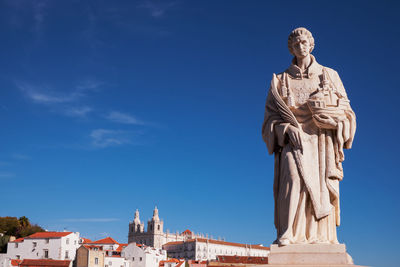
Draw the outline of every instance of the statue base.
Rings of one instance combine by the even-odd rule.
[[[263,265],[268,267],[277,266],[303,266],[301,267],[310,266],[355,266],[351,257],[346,251],[346,246],[343,244],[294,244],[280,247],[274,244],[270,246],[270,253],[268,257],[268,265]]]

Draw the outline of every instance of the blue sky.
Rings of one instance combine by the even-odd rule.
[[[268,155],[261,137],[261,130],[267,86],[273,73],[282,72],[290,63],[291,57],[287,49],[287,37],[291,30],[300,26],[307,27],[314,35],[316,46],[313,53],[319,63],[338,70],[357,116],[357,131],[352,151],[346,151],[345,176],[341,186],[342,225],[338,229],[339,240],[345,243],[357,264],[377,266],[396,266],[399,232],[398,163],[398,108],[399,99],[398,72],[400,32],[396,16],[400,10],[397,1],[182,1],[43,1],[2,0],[0,4],[0,117],[1,125],[0,152],[1,216],[25,216],[50,230],[78,231],[85,237],[96,239],[109,235],[121,242],[127,242],[128,223],[137,207],[144,222],[151,217],[154,206],[158,206],[166,228],[172,231],[190,229],[234,242],[270,244],[274,240],[272,183],[273,179],[273,157]]]

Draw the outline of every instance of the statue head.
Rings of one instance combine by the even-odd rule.
[[[291,54],[296,57],[305,57],[309,54],[311,53],[314,48],[314,39],[310,31],[303,27],[299,27],[299,28],[294,29],[290,34],[288,38],[288,48]]]

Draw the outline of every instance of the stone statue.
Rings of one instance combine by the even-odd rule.
[[[343,149],[351,149],[356,127],[356,118],[349,101],[344,87],[336,71],[319,64],[311,53],[314,47],[314,40],[311,32],[304,28],[297,28],[290,33],[288,40],[288,47],[290,52],[294,57],[289,68],[282,73],[273,76],[266,103],[264,122],[262,128],[262,135],[268,149],[269,154],[275,153],[274,195],[275,205],[275,226],[277,230],[277,238],[274,243],[283,246],[290,244],[314,244],[319,243],[338,244],[336,228],[340,224],[339,183],[343,178],[342,163],[344,159]]]

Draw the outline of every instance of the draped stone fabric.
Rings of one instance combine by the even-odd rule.
[[[306,103],[312,93],[322,86],[323,71],[326,71],[333,86],[343,99],[347,100],[347,95],[339,76],[336,71],[318,64],[312,55],[312,61],[309,67],[304,71],[293,64],[284,72],[273,77],[266,102],[264,122],[262,128],[262,135],[270,154],[275,153],[274,193],[275,205],[275,226],[277,230],[277,240],[287,240],[291,243],[337,243],[336,228],[340,224],[339,181],[343,179],[343,172],[342,163],[344,159],[343,149],[351,148],[356,128],[355,115],[348,103],[343,116],[335,118],[337,125],[336,129],[322,129],[317,127],[313,120],[311,111]],[[301,130],[302,149],[294,149],[290,143],[286,133],[290,124]],[[282,96],[282,83],[286,78],[294,103],[289,105],[287,98]]]

